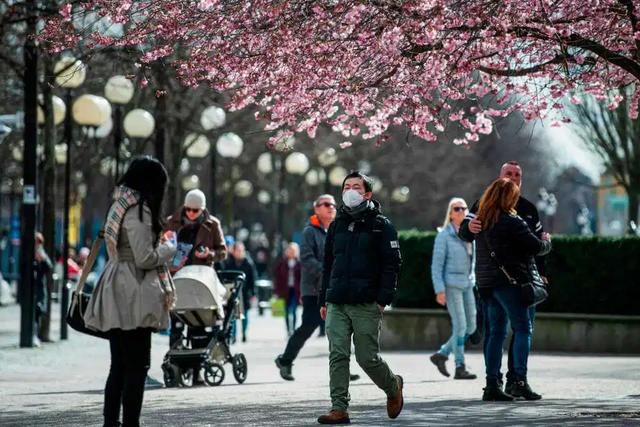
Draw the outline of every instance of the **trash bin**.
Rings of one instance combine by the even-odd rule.
[[[273,292],[272,285],[272,280],[260,279],[255,281],[255,285],[257,290],[258,308],[259,315],[263,315],[265,309],[270,309],[270,300]]]

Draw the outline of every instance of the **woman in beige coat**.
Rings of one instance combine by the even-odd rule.
[[[105,239],[109,260],[92,295],[84,316],[85,324],[92,329],[109,332],[111,366],[105,389],[104,412],[104,426],[120,426],[120,407],[123,406],[123,426],[138,426],[143,398],[145,380],[150,364],[151,332],[167,328],[169,310],[175,301],[175,291],[169,279],[165,265],[174,255],[176,250],[175,234],[171,232],[161,238],[162,227],[160,210],[168,179],[166,171],[161,163],[150,157],[135,158],[115,189],[113,203],[110,207],[105,225]]]

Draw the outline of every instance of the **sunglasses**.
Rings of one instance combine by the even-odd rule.
[[[197,208],[193,208],[185,207],[185,212],[190,212],[197,213],[201,211],[201,209]]]
[[[316,206],[330,207],[334,207],[335,208],[336,206],[337,205],[332,203],[326,202],[322,202],[324,203],[320,203]]]
[[[466,207],[454,207],[451,209],[455,212],[458,212],[465,211],[469,208]]]

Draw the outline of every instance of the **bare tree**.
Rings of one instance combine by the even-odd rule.
[[[617,183],[623,187],[629,198],[628,215],[629,224],[638,222],[640,199],[640,121],[631,119],[628,112],[632,101],[629,96],[625,96],[616,109],[614,105],[606,106],[591,97],[585,97],[585,101],[581,104],[572,106],[575,118],[573,127],[575,132],[586,146],[601,158],[607,170],[614,178]],[[630,225],[627,231],[632,232]]]

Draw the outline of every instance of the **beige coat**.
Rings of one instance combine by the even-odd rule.
[[[120,231],[116,255],[111,255],[92,295],[84,316],[85,323],[87,327],[102,331],[117,329],[129,330],[142,327],[151,328],[156,330],[167,329],[169,322],[168,313],[164,306],[164,295],[156,268],[170,260],[176,252],[176,247],[168,242],[158,244],[154,248],[154,238],[151,224],[151,211],[145,206],[142,222],[139,220],[139,206],[134,206],[126,212]]]

